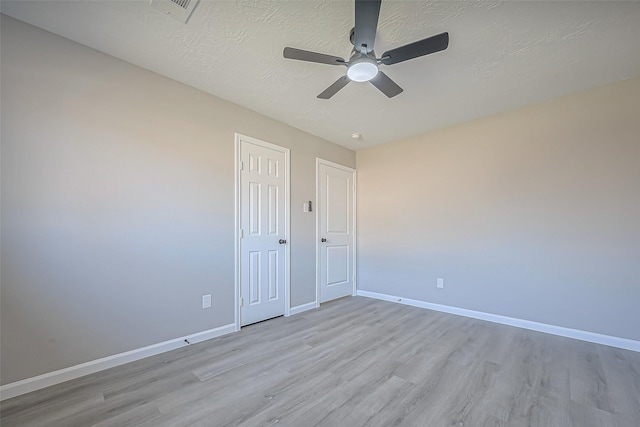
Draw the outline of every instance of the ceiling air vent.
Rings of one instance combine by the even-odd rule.
[[[184,23],[187,21],[199,0],[150,0],[150,5],[170,16]]]

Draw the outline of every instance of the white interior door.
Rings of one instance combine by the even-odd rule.
[[[317,167],[318,171],[318,208],[317,212],[319,240],[318,244],[319,262],[319,301],[324,302],[345,296],[355,294],[355,271],[354,267],[355,231],[354,213],[355,209],[355,170],[318,159]]]
[[[240,137],[240,249],[240,325],[242,326],[285,314],[288,297],[288,255],[287,244],[288,198],[288,150],[260,141],[245,137]]]

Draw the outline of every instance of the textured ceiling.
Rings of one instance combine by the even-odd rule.
[[[640,2],[586,1],[383,1],[375,47],[377,53],[445,31],[451,35],[448,50],[392,66],[383,66],[382,70],[404,88],[404,92],[390,100],[368,83],[351,83],[330,100],[319,100],[315,96],[345,73],[345,68],[282,59],[282,48],[289,46],[348,58],[352,46],[347,39],[354,20],[353,1],[200,1],[186,25],[150,6],[148,1],[55,1],[1,1],[1,12],[202,90],[351,149],[357,149],[410,136],[508,110],[547,99],[640,75]],[[362,140],[352,140],[351,133],[362,133]]]

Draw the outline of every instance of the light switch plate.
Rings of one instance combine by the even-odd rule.
[[[211,306],[211,294],[207,294],[209,295],[204,295],[202,298],[202,307],[203,309],[210,308]]]

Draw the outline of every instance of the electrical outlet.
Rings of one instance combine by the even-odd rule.
[[[442,278],[437,278],[437,288],[441,289],[444,288],[444,279]]]
[[[211,294],[207,294],[209,295],[204,295],[202,298],[202,307],[203,309],[210,308],[212,304],[211,301]]]

